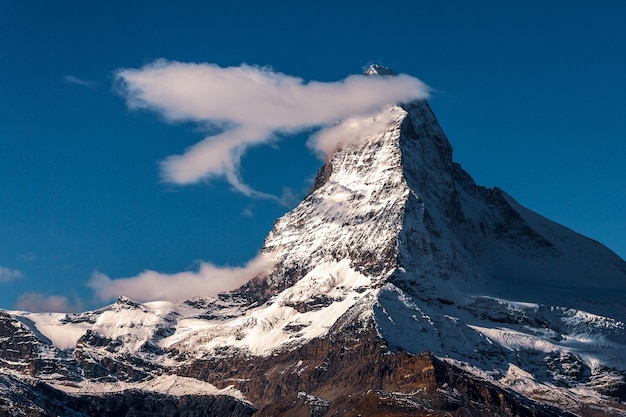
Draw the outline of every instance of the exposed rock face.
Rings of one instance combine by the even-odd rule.
[[[254,403],[262,408],[254,415],[265,416],[325,416],[390,415],[394,416],[445,415],[488,416],[565,416],[570,414],[549,406],[538,404],[473,376],[438,359],[429,353],[413,355],[402,352],[390,354],[387,345],[372,333],[367,337],[351,340],[317,339],[295,350],[274,356],[270,361],[244,357],[235,357],[228,359],[197,361],[179,371],[185,374],[208,380],[216,385],[233,383]]]
[[[0,359],[4,364],[11,365],[17,370],[26,371],[31,360],[38,357],[39,348],[42,342],[25,326],[8,314],[0,312]]]
[[[626,301],[626,263],[605,247],[524,208],[502,190],[480,187],[452,158],[452,148],[426,101],[396,105],[356,123],[355,140],[330,156],[316,177],[310,193],[299,205],[276,222],[261,250],[276,260],[273,270],[231,293],[177,303],[159,302],[140,304],[124,297],[103,309],[77,314],[0,313],[0,363],[6,374],[0,410],[22,410],[16,415],[227,415],[353,416],[360,415],[551,416],[582,415],[626,416]],[[393,76],[390,70],[373,66],[367,75]]]

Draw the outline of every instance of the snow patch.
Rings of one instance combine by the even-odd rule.
[[[123,382],[119,381],[114,383],[85,381],[71,384],[67,383],[50,383],[51,386],[62,391],[73,394],[99,394],[120,392],[132,389],[135,389],[177,396],[190,395],[226,395],[234,397],[240,400],[245,400],[243,394],[232,386],[220,389],[209,383],[195,379],[174,375],[161,375],[149,380],[138,382]]]
[[[198,356],[207,355],[221,347],[227,347],[241,349],[254,355],[265,356],[282,347],[298,345],[317,337],[324,335],[347,310],[372,292],[371,279],[351,268],[349,260],[345,259],[339,262],[322,262],[291,287],[273,297],[265,304],[241,316],[229,319],[218,318],[213,320],[193,318],[185,318],[180,320],[175,334],[162,340],[159,345],[164,348],[174,348]],[[324,295],[323,300],[317,299],[320,294]]]

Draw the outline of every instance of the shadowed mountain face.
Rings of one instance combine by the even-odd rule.
[[[313,190],[301,204],[278,221],[266,240],[263,250],[276,256],[278,264],[268,282],[275,292],[303,276],[321,261],[349,259],[355,267],[375,279],[386,279],[389,273],[402,268],[416,282],[447,280],[460,291],[476,291],[480,294],[520,300],[567,305],[583,302],[621,301],[626,287],[626,263],[607,248],[522,207],[502,190],[479,187],[462,168],[452,160],[452,148],[427,103],[422,101],[390,108],[377,115],[380,130],[364,141],[335,153],[317,175]]]
[[[314,182],[311,192],[297,207],[276,222],[261,250],[274,259],[274,267],[235,292],[177,303],[167,302],[136,303],[126,298],[100,310],[78,314],[4,313],[0,316],[0,366],[10,377],[0,380],[0,410],[30,410],[37,415],[54,415],[62,405],[76,415],[285,415],[296,416],[365,415],[472,415],[477,416],[626,415],[626,330],[626,263],[607,248],[523,207],[502,190],[479,187],[452,158],[452,148],[427,103],[422,101],[387,107],[378,114],[351,121],[352,127],[336,126],[355,140],[329,157]],[[142,398],[169,403],[160,411],[136,408]],[[366,73],[371,76],[394,76],[391,70],[374,66]],[[113,411],[113,404],[128,404],[128,409]]]

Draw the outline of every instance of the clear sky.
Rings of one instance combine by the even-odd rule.
[[[178,118],[153,106],[132,109],[124,70],[144,70],[156,61],[210,64],[206,68],[259,66],[309,82],[336,82],[363,71],[370,63],[379,63],[422,80],[432,88],[430,102],[455,151],[454,156],[480,185],[501,187],[522,204],[604,244],[625,258],[626,246],[626,3],[619,1],[530,1],[524,2],[408,1],[372,2],[364,1],[279,2],[63,1],[0,1],[0,307],[54,310],[92,309],[107,303],[86,284],[102,273],[111,279],[136,276],[146,269],[168,274],[198,269],[207,263],[239,267],[255,257],[275,219],[303,198],[321,161],[305,143],[313,128],[299,126],[299,134],[274,133],[272,143],[248,147],[235,170],[243,184],[255,192],[245,194],[221,174],[192,184],[179,184],[164,177],[162,162],[204,139],[207,133],[206,119]],[[263,197],[267,194],[284,197],[280,200]]]

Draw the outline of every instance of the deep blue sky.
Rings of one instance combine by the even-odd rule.
[[[369,63],[380,63],[419,78],[435,89],[430,102],[455,151],[455,158],[481,185],[501,187],[527,207],[599,241],[626,258],[626,28],[626,2],[534,1],[514,3],[501,1],[291,2],[172,2],[158,1],[60,2],[6,1],[0,3],[0,249],[0,308],[13,308],[21,294],[37,292],[43,301],[52,296],[66,297],[70,307],[93,308],[101,305],[85,285],[96,269],[113,278],[131,276],[148,269],[171,273],[188,269],[199,259],[222,265],[240,265],[255,256],[274,220],[288,209],[271,201],[254,199],[232,191],[230,185],[220,180],[193,186],[173,186],[160,181],[158,162],[169,155],[178,154],[203,137],[192,123],[169,124],[153,112],[130,111],[112,84],[119,68],[138,68],[159,58],[188,62],[208,62],[222,66],[259,65],[308,80],[335,81],[362,71]],[[259,147],[246,154],[242,164],[244,179],[258,190],[279,195],[286,186],[302,197],[321,162],[304,145],[305,135],[284,139],[273,147]]]

